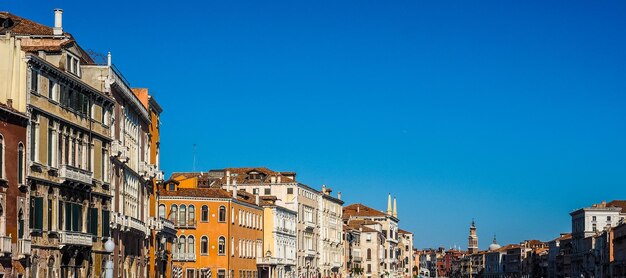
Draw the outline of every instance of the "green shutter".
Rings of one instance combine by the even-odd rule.
[[[65,204],[65,230],[67,231],[71,231],[72,229],[72,212],[71,203],[67,202]]]
[[[89,223],[88,228],[89,226],[89,233],[94,234],[92,235],[97,236],[98,234],[98,209],[96,208],[90,208],[89,211],[89,220],[88,218]]]
[[[102,215],[102,236],[105,237],[109,237],[110,235],[109,228],[110,230],[110,212],[106,210],[103,210]]]
[[[35,202],[30,202],[29,220],[29,228],[32,229],[34,228],[35,214]],[[32,196],[31,198],[33,198]]]
[[[36,198],[35,199],[35,213],[34,211],[35,216],[34,229],[41,230],[42,230],[43,226],[43,199],[42,197],[38,197]]]
[[[78,219],[79,209],[78,204],[72,203],[71,205],[72,209],[72,213],[71,211],[72,217],[72,229],[70,230],[77,232],[79,231],[79,217]]]

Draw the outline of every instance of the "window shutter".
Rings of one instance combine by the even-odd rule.
[[[42,230],[43,226],[43,198],[41,197],[36,197],[35,200],[35,210],[34,215],[35,213],[35,218],[34,229]]]
[[[67,231],[71,231],[72,229],[72,210],[71,203],[66,202],[65,205],[65,230]]]
[[[103,210],[102,215],[102,236],[105,237],[109,237],[110,235],[109,228],[110,230],[110,212],[105,210]]]
[[[90,208],[89,211],[89,220],[88,218],[89,224],[89,233],[93,234],[96,238],[98,234],[98,219],[99,221],[98,214],[98,209],[96,208]]]

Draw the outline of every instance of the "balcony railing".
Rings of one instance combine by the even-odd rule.
[[[62,179],[75,181],[90,185],[92,184],[93,173],[87,170],[85,170],[69,165],[61,165],[59,171],[59,175]]]
[[[196,227],[196,221],[194,220],[190,220],[182,221],[178,220],[180,221],[175,222],[175,228],[180,229],[195,229]]]
[[[128,222],[130,228],[140,232],[142,232],[145,234],[147,231],[147,227],[144,222],[140,220],[133,217],[127,216]]]
[[[92,241],[93,235],[91,234],[79,232],[66,231],[62,231],[60,234],[60,243],[63,245],[73,245],[92,246],[93,242]]]
[[[12,250],[11,237],[7,236],[0,236],[0,253],[9,254],[7,253],[12,253]]]
[[[305,250],[305,255],[308,257],[312,257],[317,255],[316,251],[314,250],[307,249],[309,250]]]
[[[175,253],[174,255],[173,253],[172,259],[175,261],[195,261],[196,259],[195,253]]]
[[[18,239],[17,247],[18,255],[21,256],[27,256],[31,255],[31,239]]]
[[[128,147],[124,146],[121,141],[117,140],[115,140],[111,142],[111,156],[118,159],[119,161],[123,162],[127,162],[129,157],[129,151]]]

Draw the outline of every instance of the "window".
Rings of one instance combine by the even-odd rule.
[[[225,278],[225,270],[221,269],[217,271],[219,272],[218,273],[217,278]]]
[[[171,205],[170,212],[169,220],[174,223],[177,223],[177,206],[175,205]]]
[[[287,194],[293,194],[293,188],[287,188]]]
[[[204,205],[203,205],[201,209],[201,221],[204,222],[208,222],[209,214],[208,206]]]
[[[158,214],[160,219],[161,218],[165,218],[165,206],[164,204],[160,204],[159,207]]]
[[[55,80],[49,79],[48,84],[48,96],[49,100],[57,101],[57,92],[58,88],[56,82],[53,81]]]
[[[225,222],[226,220],[226,208],[224,206],[220,206],[219,209],[219,216],[218,221],[221,222]]]
[[[264,194],[267,195],[271,195],[271,188],[265,188],[264,190]]]
[[[54,131],[54,122],[50,119],[48,122],[48,126],[47,147],[47,159],[48,165],[53,167],[54,165],[53,161],[54,163],[53,151],[56,149],[54,145],[55,132]]]
[[[367,251],[367,260],[371,260],[371,249],[368,248]]]
[[[31,70],[31,92],[36,93],[38,93],[39,89],[39,74],[36,70],[32,69]]]
[[[220,236],[218,242],[218,255],[225,255],[225,238],[222,236]]]
[[[203,236],[201,239],[201,255],[207,255],[208,253],[208,240],[207,236]]]
[[[170,183],[168,186],[168,191],[175,191],[175,185],[174,183]]]
[[[596,216],[592,216],[592,221],[596,221]]]
[[[172,248],[172,254],[173,254],[175,258],[176,256],[179,252],[179,247],[177,238],[175,238],[173,239]]]
[[[178,250],[179,254],[184,254],[187,252],[185,251],[186,245],[186,240],[184,236],[180,236],[179,238],[178,245]]]
[[[32,229],[40,231],[43,229],[43,212],[44,214],[43,205],[43,197],[33,197],[34,201],[31,201],[29,226]]]
[[[110,237],[110,212],[107,210],[103,210],[102,213],[102,236],[105,237]]]
[[[193,236],[189,236],[187,240],[188,242],[187,253],[192,255],[195,254],[195,245],[194,238]]]
[[[367,273],[371,273],[371,264],[368,264],[367,267]]]
[[[186,272],[186,278],[193,278],[197,277],[195,275],[195,269],[192,269],[188,268]]]
[[[607,216],[607,221],[611,222],[609,221],[611,221],[611,216]]]
[[[234,249],[235,251],[234,244],[234,237],[231,237],[231,256],[234,256]]]
[[[80,76],[80,60],[75,56],[67,52],[67,57],[66,70],[71,73],[76,74],[74,75]]]
[[[21,142],[18,145],[18,183],[21,185],[25,184],[24,178],[25,174],[24,172],[25,168],[25,161],[24,146]]]
[[[194,205],[190,205],[188,209],[189,211],[188,221],[189,225],[193,225],[195,222],[195,207]]]

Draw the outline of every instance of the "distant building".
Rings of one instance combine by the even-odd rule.
[[[474,220],[473,219],[470,228],[470,232],[468,238],[468,253],[471,254],[477,254],[478,252],[478,237],[476,233],[476,228]]]
[[[571,261],[571,274],[575,277],[585,276],[586,271],[584,261],[585,254],[593,247],[589,244],[585,244],[585,239],[600,233],[604,230],[611,227],[617,226],[626,214],[622,212],[626,205],[626,201],[621,201],[617,200],[607,203],[603,201],[599,204],[595,204],[590,207],[582,208],[574,211],[570,213],[572,221],[572,245],[573,247]]]

